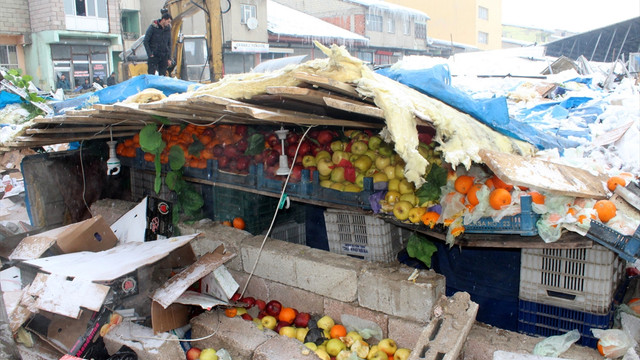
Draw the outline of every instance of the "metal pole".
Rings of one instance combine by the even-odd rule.
[[[592,61],[594,55],[598,46],[599,42],[601,38],[602,33],[600,32],[596,43],[593,49],[593,51],[590,58],[589,57],[589,61]]]
[[[608,56],[610,50],[617,31],[615,28],[612,36],[606,53],[603,59],[601,60],[605,63]]]
[[[629,33],[631,29],[631,25],[629,25],[629,26],[626,33],[624,38],[621,44],[618,55],[616,59],[617,60],[623,52],[623,48]]]

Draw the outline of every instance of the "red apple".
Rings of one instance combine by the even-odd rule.
[[[245,308],[250,308],[254,306],[256,301],[255,298],[251,297],[246,297],[239,299],[239,301],[246,304]]]
[[[266,304],[266,308],[265,309],[268,315],[269,315],[273,316],[277,318],[282,308],[282,304],[279,301],[275,300],[271,300]]]
[[[225,156],[220,156],[218,159],[218,167],[221,169],[227,169],[229,166],[229,158]]]
[[[194,360],[199,359],[200,353],[201,353],[201,349],[196,347],[191,347],[186,353],[186,359],[189,360]]]
[[[276,134],[272,133],[266,137],[266,140],[267,142],[271,148],[278,147],[280,146],[280,141],[277,136]]]
[[[286,142],[291,145],[295,145],[297,146],[298,141],[299,143],[300,136],[296,133],[290,131],[286,137]]]
[[[316,139],[320,144],[325,145],[330,144],[333,140],[334,137],[332,132],[329,130],[324,130],[319,132],[317,137]]]
[[[266,310],[263,310],[259,311],[259,312],[257,316],[258,319],[261,319],[269,314],[266,313]]]
[[[241,294],[236,292],[231,298],[230,300],[233,301],[237,301],[241,298]]]
[[[265,166],[272,166],[278,164],[279,160],[279,154],[278,152],[273,150],[274,149],[265,149],[263,152],[263,157]]]
[[[266,306],[266,302],[260,299],[257,299],[255,302],[255,306],[261,311],[265,310]]]
[[[242,154],[247,150],[248,146],[249,145],[247,140],[245,139],[240,139],[236,144],[237,150]]]
[[[309,313],[303,312],[299,312],[301,313],[298,313],[293,322],[296,327],[301,328],[307,327],[308,324],[310,319],[311,319],[311,315]]]
[[[251,161],[249,157],[247,156],[241,156],[237,158],[236,163],[236,169],[239,171],[247,171],[247,170],[249,167]]]
[[[303,166],[299,164],[297,164],[292,167],[290,179],[291,182],[299,182],[301,179],[301,172],[303,168]]]
[[[248,126],[246,125],[237,125],[235,129],[235,133],[238,135],[243,136],[243,137],[247,135],[248,130]]]
[[[301,157],[310,153],[311,153],[311,147],[312,149],[311,143],[307,140],[306,140],[302,142],[298,151],[298,156]]]
[[[274,329],[274,331],[277,333],[279,333],[281,328],[283,327],[290,326],[290,324],[284,321],[279,321]]]
[[[253,320],[252,316],[247,313],[241,315],[242,319],[249,321],[252,321]]]
[[[223,155],[224,155],[230,158],[234,158],[241,154],[240,153],[238,149],[238,148],[232,145],[228,145],[224,147]]]
[[[213,147],[213,153],[215,157],[218,157],[223,155],[224,149],[222,145],[218,144]]]

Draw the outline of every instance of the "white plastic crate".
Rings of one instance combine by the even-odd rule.
[[[273,228],[269,237],[275,239],[303,245],[306,245],[306,240],[305,223],[287,222],[287,223],[275,226]]]
[[[613,252],[599,245],[589,249],[523,249],[521,259],[519,297],[524,300],[561,307],[574,310],[598,314],[605,314],[609,312],[617,288],[621,282],[624,271],[624,262]]]
[[[378,218],[350,211],[329,209],[324,212],[329,248],[331,252],[357,257],[368,261],[391,262],[395,260],[399,251],[403,248],[404,242],[403,229]]]

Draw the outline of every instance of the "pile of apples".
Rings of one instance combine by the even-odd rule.
[[[210,348],[201,349],[197,347],[191,347],[186,353],[186,360],[218,360],[217,350]]]
[[[260,329],[266,329],[274,331],[281,335],[296,339],[303,343],[308,349],[324,360],[344,360],[353,358],[353,352],[359,358],[370,360],[408,360],[411,350],[404,348],[399,348],[394,340],[386,338],[374,345],[369,345],[357,331],[346,332],[345,327],[337,323],[329,316],[314,316],[305,312],[300,312],[293,308],[284,307],[278,300],[265,301],[251,297],[242,297],[237,293],[231,298],[232,302],[242,303],[243,306],[226,308],[225,313],[228,317],[239,316],[248,321],[252,321]]]

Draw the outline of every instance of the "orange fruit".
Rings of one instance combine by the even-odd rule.
[[[631,310],[635,313],[640,315],[640,298],[631,298],[627,303],[627,304]]]
[[[343,325],[337,324],[330,329],[330,336],[333,340],[333,338],[338,338],[346,336],[347,332],[345,327]]]
[[[286,307],[282,308],[278,316],[278,320],[281,321],[288,322],[286,323],[290,324],[293,322],[297,315],[297,311],[294,309],[289,307]]]
[[[586,221],[587,216],[586,218],[586,215],[580,215],[577,219],[578,222],[582,224],[585,219]]]
[[[513,189],[513,185],[507,184],[500,179],[495,175],[492,178],[493,184],[497,190],[497,188],[499,188],[504,189],[508,191],[510,191]]]
[[[497,188],[491,192],[489,198],[489,202],[492,208],[499,210],[504,206],[510,205],[511,201],[511,194],[506,190],[502,188]]]
[[[472,213],[475,208],[476,205],[470,204],[466,204],[465,206],[469,213]]]
[[[462,232],[463,234],[465,229],[464,226],[460,226],[453,228],[451,231],[451,235],[455,237],[456,237],[462,234]]]
[[[482,184],[473,184],[467,193],[467,199],[469,203],[470,204],[476,206],[479,202],[476,192],[482,187]]]
[[[474,178],[470,176],[466,175],[460,175],[455,181],[454,186],[456,191],[462,194],[466,194],[473,185]]]
[[[598,200],[593,207],[596,211],[599,219],[604,223],[608,222],[611,219],[616,216],[616,207],[614,203],[609,200]]]
[[[424,225],[428,226],[432,229],[436,224],[439,219],[440,215],[436,212],[432,211],[427,212],[421,216],[421,221],[422,221]]]
[[[601,355],[606,357],[606,356],[616,350],[617,346],[613,344],[611,345],[603,346],[601,342],[601,340],[599,340],[597,344],[597,348],[599,352]]]
[[[226,220],[221,223],[225,226],[229,226],[230,228],[232,225],[230,221]]]
[[[543,205],[545,201],[546,197],[538,192],[534,191],[532,191],[528,193],[531,197],[532,198],[532,202],[538,204]]]
[[[233,227],[239,229],[244,230],[246,226],[245,222],[241,217],[237,217],[235,218],[234,218],[232,223]]]
[[[616,176],[612,176],[614,177],[609,178],[607,182],[607,186],[609,190],[613,192],[618,184],[624,187],[626,186],[626,181],[622,177]]]
[[[237,312],[237,309],[235,308],[228,308],[226,309],[225,310],[225,314],[226,316],[231,318],[236,316]]]
[[[490,178],[485,181],[485,185],[491,190],[495,189],[495,186],[492,178]]]

